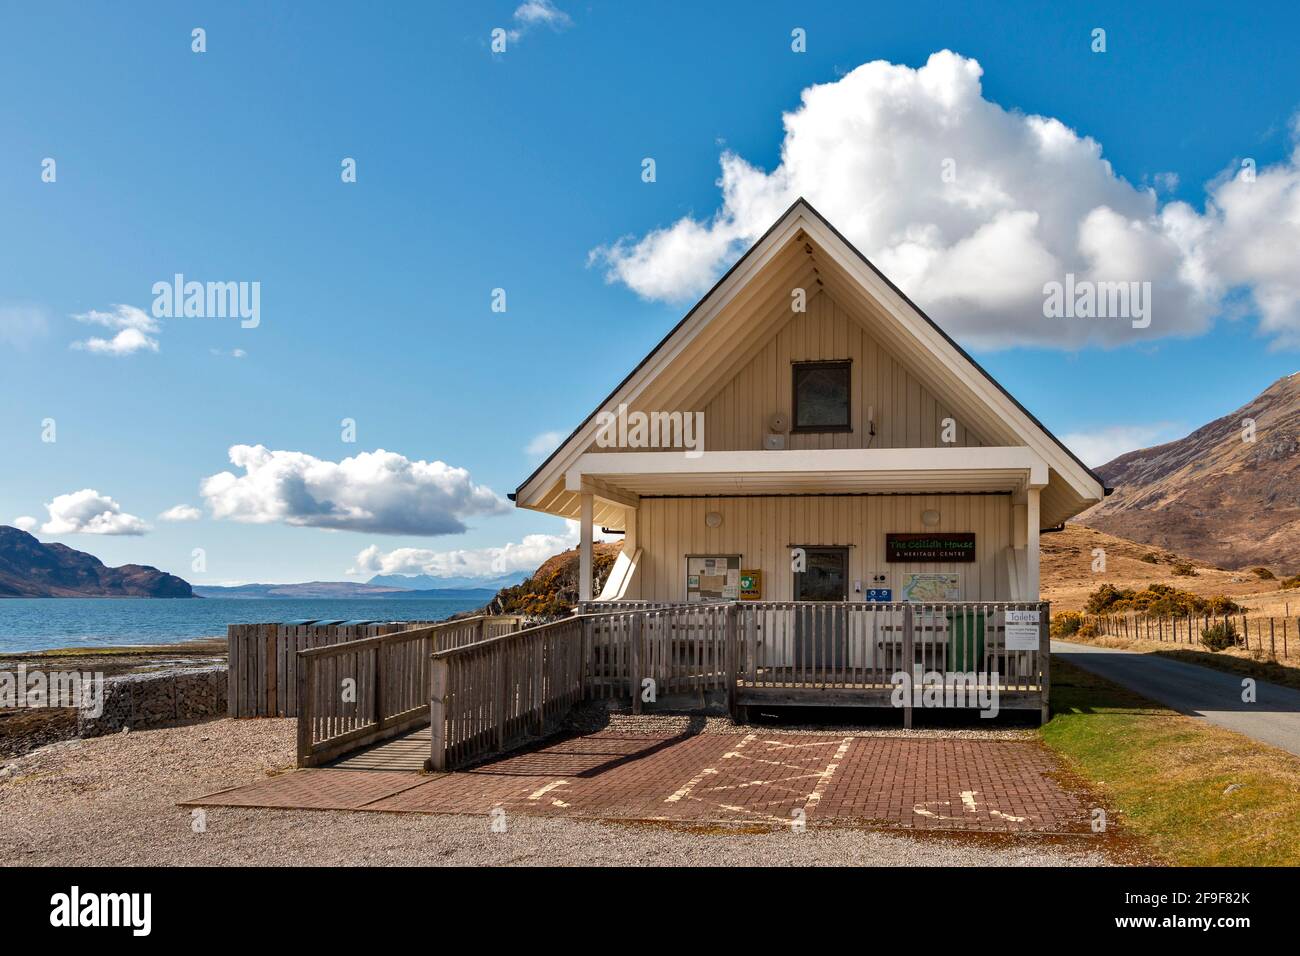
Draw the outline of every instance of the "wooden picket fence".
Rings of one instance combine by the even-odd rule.
[[[1249,616],[1247,612],[1194,615],[1148,615],[1134,612],[1115,614],[1086,614],[1083,620],[1092,624],[1098,635],[1196,646],[1200,646],[1203,632],[1214,625],[1229,624],[1234,628],[1242,647],[1265,655],[1274,660],[1289,660],[1289,644],[1294,637],[1300,637],[1300,618]],[[1290,634],[1291,623],[1295,624],[1295,635]]]
[[[313,622],[233,624],[228,626],[228,715],[232,717],[293,717],[298,715],[298,686],[299,652],[436,625],[439,629],[439,648],[459,646],[516,628],[520,619],[508,616],[466,618],[448,622],[416,621],[349,623],[335,621]]]

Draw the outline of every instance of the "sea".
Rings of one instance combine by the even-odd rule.
[[[104,647],[149,644],[168,644],[206,637],[225,637],[227,624],[285,622],[299,620],[370,621],[441,620],[459,612],[481,607],[483,600],[427,599],[248,599],[217,598],[191,599],[76,598],[42,599],[13,598],[0,600],[0,653],[16,653],[68,647]]]

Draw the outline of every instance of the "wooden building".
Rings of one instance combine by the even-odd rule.
[[[518,506],[580,521],[584,599],[677,603],[701,601],[1038,601],[1040,535],[1102,499],[1105,484],[808,204],[801,199],[793,204],[614,391],[511,496]],[[598,525],[625,532],[624,550],[601,595],[591,594],[591,541]]]

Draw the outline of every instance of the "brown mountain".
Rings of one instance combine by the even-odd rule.
[[[1300,570],[1300,372],[1277,381],[1247,405],[1174,442],[1125,454],[1096,469],[1115,492],[1076,520],[1087,526],[1205,561],[1220,568],[1268,567],[1276,573],[1293,574]],[[1244,424],[1249,418],[1254,421],[1253,441]]]
[[[152,567],[130,564],[111,569],[93,556],[57,543],[44,544],[30,534],[13,527],[0,526],[0,597],[134,597],[189,598],[194,597],[190,584],[178,577]]]

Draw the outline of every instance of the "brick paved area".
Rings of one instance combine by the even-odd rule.
[[[392,771],[326,768],[298,771],[197,799],[186,805],[337,809],[395,812],[488,814],[497,806],[509,813],[560,815],[598,819],[785,826],[800,818],[812,825],[835,823],[916,829],[1041,833],[1089,833],[1089,802],[1057,781],[1062,770],[1052,755],[1035,741],[799,735],[755,730],[734,735],[638,736],[606,732],[561,740],[462,772],[431,775]]]

